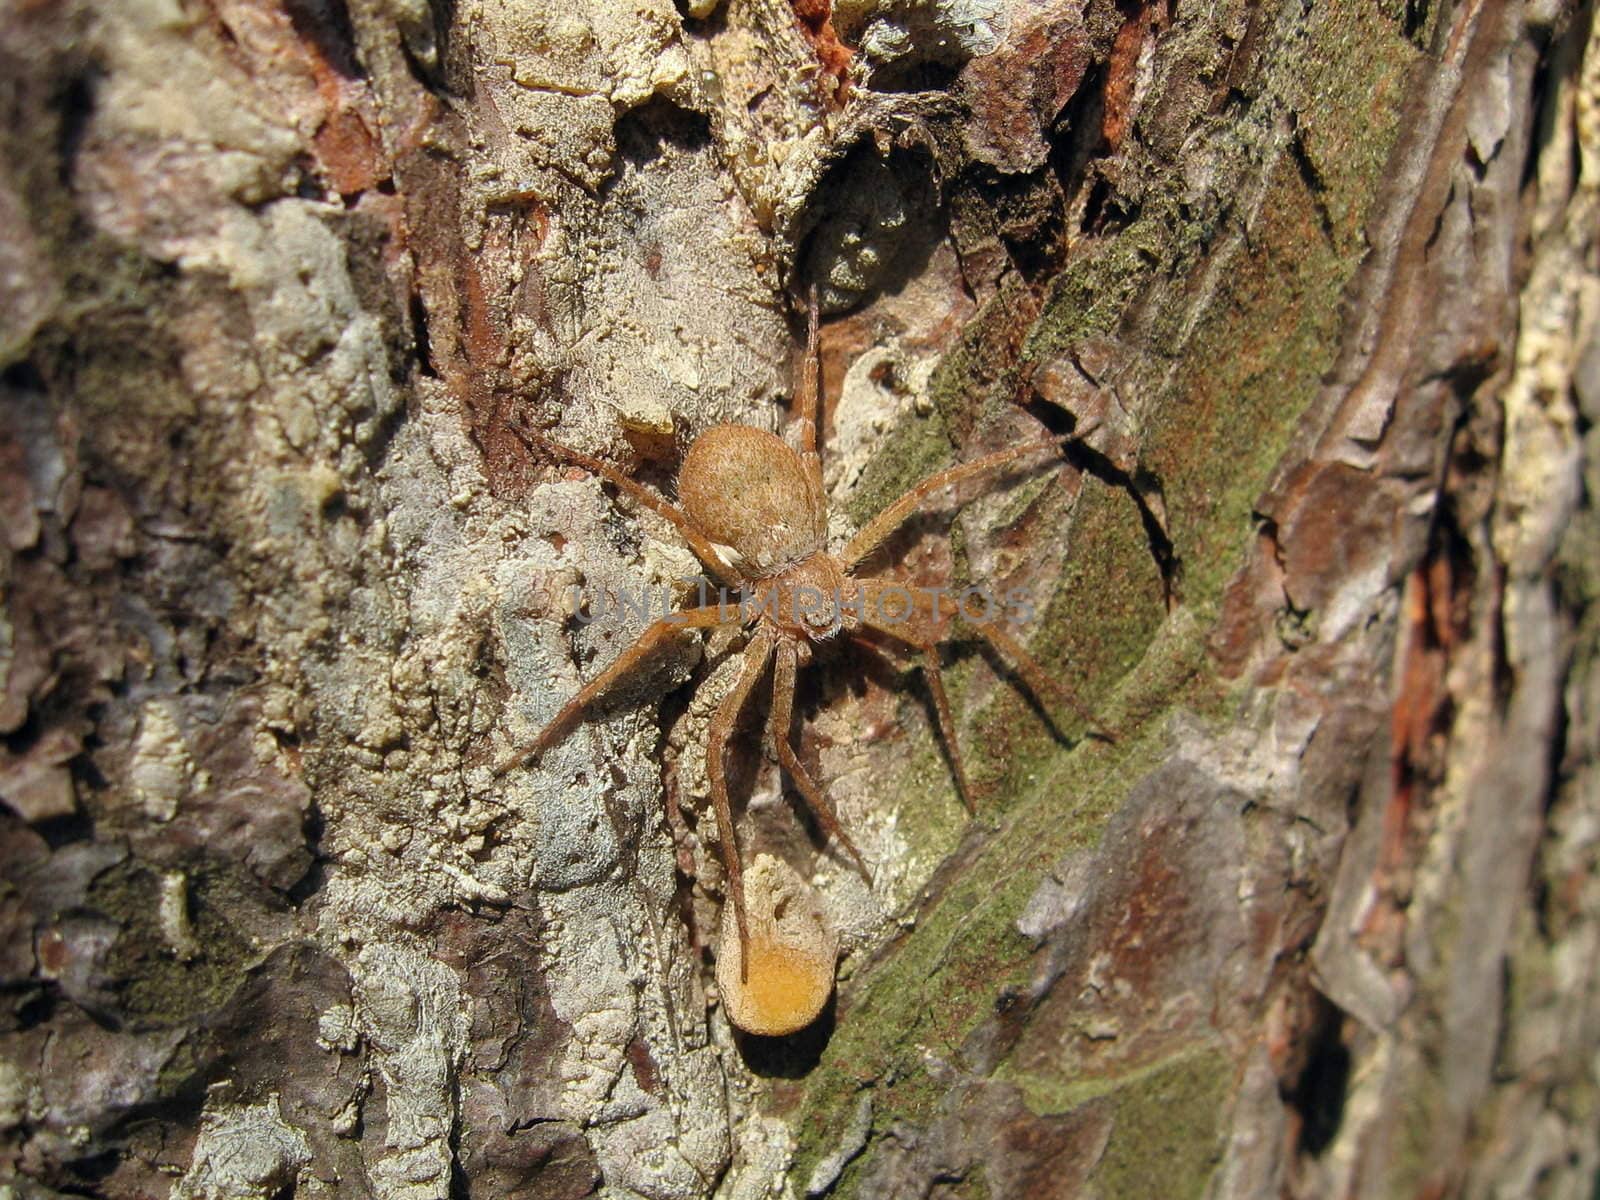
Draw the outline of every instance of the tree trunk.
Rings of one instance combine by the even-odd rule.
[[[0,380],[0,854],[0,1196],[224,1197],[1591,1196],[1599,1170],[1600,541],[1592,498],[1600,492],[1600,48],[1589,4],[1338,0],[1181,6],[1167,0],[433,0],[10,0],[1,7]],[[965,640],[944,655],[977,817],[965,815],[922,675],[845,644],[818,654],[800,691],[800,753],[872,870],[869,884],[800,812],[748,713],[731,759],[743,860],[768,853],[809,879],[842,947],[836,998],[817,1026],[784,1040],[734,1031],[712,980],[724,885],[706,793],[710,715],[741,661],[730,637],[683,638],[535,763],[495,771],[644,627],[636,605],[593,620],[605,599],[671,592],[698,567],[671,525],[583,471],[542,460],[519,431],[540,430],[665,491],[690,440],[718,421],[782,428],[813,284],[823,305],[824,483],[840,540],[931,470],[1049,432],[1072,435],[1058,460],[944,494],[872,564],[900,581],[1016,597],[1029,650],[1090,719]]]

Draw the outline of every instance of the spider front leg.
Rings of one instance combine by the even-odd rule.
[[[767,629],[762,629],[745,648],[743,667],[733,687],[720,703],[712,719],[708,741],[707,764],[722,859],[728,882],[740,938],[742,969],[747,973],[749,960],[749,938],[743,888],[743,874],[734,830],[724,759],[726,744],[733,732],[745,702],[764,674],[773,649],[773,636]]]
[[[819,327],[819,308],[816,285],[812,284],[808,292],[807,317],[807,337],[799,385],[795,395],[796,418],[800,423],[800,451],[804,454],[819,454],[819,434],[818,427],[820,400]]]
[[[897,529],[908,520],[929,497],[946,487],[1002,469],[1029,454],[1043,450],[1053,450],[1072,438],[1072,434],[1029,442],[992,453],[934,474],[922,480],[858,531],[839,556],[842,568],[849,573]]]
[[[687,629],[708,628],[731,623],[719,606],[713,606],[683,610],[653,622],[628,649],[623,652],[593,680],[579,691],[534,738],[533,742],[493,769],[493,773],[497,778],[538,757],[567,733],[575,720],[593,700],[671,637]]]
[[[808,292],[808,332],[799,381],[793,400],[793,414],[788,426],[787,439],[800,455],[805,470],[809,509],[815,512],[826,512],[826,505],[819,438],[820,379],[819,344],[819,312],[816,288],[814,284]]]
[[[861,855],[841,827],[834,809],[824,793],[814,782],[799,759],[789,739],[799,655],[793,642],[783,641],[776,649],[772,705],[770,710],[769,731],[780,765],[788,774],[827,836],[838,841],[849,854],[866,880],[871,883],[871,874]]]

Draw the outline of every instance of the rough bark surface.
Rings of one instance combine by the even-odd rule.
[[[1600,1166],[1600,526],[1600,46],[1591,6],[1513,2],[1001,0],[10,0],[0,5],[0,1095],[0,1195],[140,1197],[1591,1196]],[[514,429],[534,426],[664,488],[692,436],[718,421],[781,426],[810,283],[824,305],[826,479],[834,534],[843,537],[925,473],[1047,430],[1078,434],[1058,463],[959,493],[893,541],[885,569],[929,587],[978,582],[1030,598],[1029,648],[1118,738],[1109,744],[1026,699],[1002,664],[961,643],[946,657],[979,817],[959,804],[919,675],[842,649],[809,669],[801,750],[874,870],[867,883],[796,814],[749,721],[736,765],[745,858],[766,851],[810,877],[843,950],[834,1007],[811,1033],[772,1044],[731,1031],[712,983],[722,889],[704,767],[709,714],[738,666],[728,638],[686,639],[541,761],[498,778],[492,770],[641,630],[637,611],[585,625],[565,599],[672,589],[697,566],[668,526],[582,473],[535,460]]]

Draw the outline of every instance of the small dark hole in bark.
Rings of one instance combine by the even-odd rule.
[[[1085,184],[1090,161],[1105,150],[1105,140],[1103,134],[1105,74],[1104,64],[1094,64],[1089,67],[1075,92],[1053,122],[1051,129],[1049,164],[1066,196],[1071,197]],[[1098,180],[1095,188],[1103,186]]]
[[[73,162],[81,145],[96,106],[95,95],[97,76],[92,71],[72,77],[61,86],[55,101],[61,115],[57,144],[59,179],[64,186],[70,183]]]
[[[31,827],[53,850],[68,845],[92,840],[94,836],[94,821],[83,811],[37,822]]]
[[[956,81],[964,64],[919,59],[913,54],[873,70],[867,86],[871,91],[883,93],[911,93],[931,91],[949,91]]]
[[[349,514],[350,510],[346,494],[341,490],[328,497],[321,506],[321,511],[324,521],[332,523]]]
[[[325,830],[325,821],[319,808],[313,800],[302,819],[302,835],[305,846],[311,856],[311,861],[303,875],[290,886],[284,894],[292,906],[299,906],[321,890],[326,878],[326,860],[319,849]]]
[[[114,1149],[72,1161],[70,1165],[73,1174],[79,1179],[89,1183],[98,1182],[110,1176],[122,1162],[122,1153]]]
[[[288,0],[285,7],[297,34],[301,39],[312,44],[328,63],[343,76],[353,79],[365,78],[365,73],[356,57],[354,32],[345,0]]]
[[[1330,1011],[1317,1030],[1309,1059],[1288,1100],[1302,1115],[1303,1123],[1299,1142],[1300,1148],[1313,1157],[1318,1156],[1331,1145],[1341,1127],[1351,1068],[1351,1055],[1341,1039],[1342,1019],[1336,1011]]]
[[[36,364],[29,359],[9,365],[0,374],[0,385],[12,390],[43,393],[47,391],[46,383]]]
[[[411,295],[411,332],[416,340],[416,363],[419,371],[430,379],[438,379],[438,369],[434,365],[434,346],[427,335],[427,305],[423,304],[421,296],[413,291]]]
[[[453,1118],[448,1138],[448,1144],[451,1152],[448,1191],[449,1200],[471,1200],[473,1193],[470,1180],[462,1160],[463,1127],[459,1108]]]
[[[13,1013],[17,1031],[25,1032],[38,1026],[49,1020],[54,1016],[57,1006],[56,994],[47,988],[40,987],[15,1006]]]
[[[1426,0],[1407,0],[1403,20],[1403,32],[1406,38],[1415,41],[1427,20],[1429,5]]]
[[[614,129],[620,157],[637,165],[659,158],[669,148],[691,152],[707,147],[712,141],[709,121],[706,115],[680,107],[664,97],[658,95],[646,103],[631,110],[616,122]]]

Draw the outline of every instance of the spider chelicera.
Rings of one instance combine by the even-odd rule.
[[[741,942],[748,947],[742,868],[736,844],[724,762],[725,748],[745,704],[771,667],[774,679],[767,731],[777,759],[827,835],[838,840],[865,875],[871,876],[824,793],[800,761],[789,738],[798,669],[812,662],[813,648],[847,633],[882,648],[876,640],[883,637],[919,653],[961,799],[975,813],[941,671],[939,648],[947,621],[960,618],[1010,663],[1035,698],[1056,697],[1083,714],[998,620],[974,620],[948,592],[905,588],[855,574],[862,564],[934,494],[957,483],[998,472],[1022,458],[1059,449],[1066,437],[1046,437],[1001,450],[928,476],[869,521],[836,554],[827,548],[827,515],[818,442],[818,316],[814,294],[809,309],[807,348],[787,441],[769,432],[740,424],[714,425],[692,441],[678,473],[678,506],[604,462],[526,429],[514,430],[531,452],[588,469],[673,524],[720,588],[745,598],[681,609],[650,624],[640,637],[573,697],[525,748],[495,768],[498,776],[535,758],[566,735],[587,706],[656,650],[688,629],[744,628],[743,667],[710,722],[707,761],[718,836]]]

